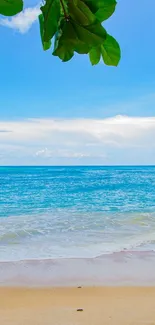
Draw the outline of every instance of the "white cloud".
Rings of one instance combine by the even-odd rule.
[[[55,157],[60,158],[73,158],[77,159],[88,158],[92,158],[93,156],[92,154],[84,152],[76,152],[72,150],[66,149],[61,149],[49,150],[48,148],[44,148],[46,149],[39,150],[34,154],[37,156],[39,156],[45,158],[51,158]],[[100,154],[99,157],[106,157],[102,154]]]
[[[37,19],[40,12],[40,10],[37,5],[37,7],[30,8],[26,8],[25,10],[9,19],[9,18],[0,19],[0,25],[1,25],[17,30],[22,33],[26,33],[31,27],[32,25]]]
[[[104,119],[63,119],[30,119],[19,121],[0,121],[0,164],[60,164],[155,164],[155,117],[140,117],[114,116],[116,117]]]

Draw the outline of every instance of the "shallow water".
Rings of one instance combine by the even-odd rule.
[[[74,258],[90,258],[106,254],[111,254],[115,252],[130,251],[146,251],[155,250],[155,167],[148,167],[0,167],[0,261],[36,260],[47,259]]]

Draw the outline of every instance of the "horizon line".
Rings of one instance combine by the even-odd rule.
[[[115,165],[0,165],[0,168],[11,167],[155,167],[155,164],[146,164],[148,165],[141,164],[143,165],[139,164],[132,164],[134,165],[130,164],[131,165],[125,164],[119,164]]]

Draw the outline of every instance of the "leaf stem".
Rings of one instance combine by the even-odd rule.
[[[61,5],[63,10],[66,21],[69,21],[69,17],[67,13],[64,5],[63,0],[60,0]]]

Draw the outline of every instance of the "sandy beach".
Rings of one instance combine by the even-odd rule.
[[[118,325],[133,324],[135,325],[140,324],[148,324],[152,325],[155,324],[155,287],[84,287],[80,288],[51,288],[47,289],[25,288],[0,288],[0,323],[4,325],[28,325],[50,325],[89,325],[114,324]],[[77,311],[77,309],[83,309],[83,311]]]

